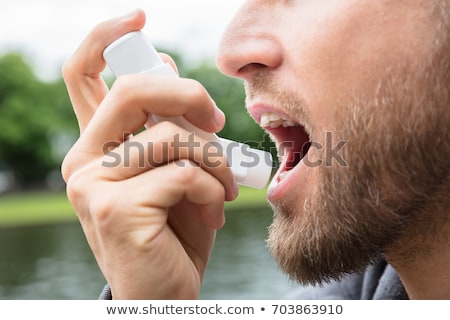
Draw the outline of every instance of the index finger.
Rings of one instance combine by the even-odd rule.
[[[76,51],[65,63],[62,70],[63,77],[78,120],[81,133],[86,128],[97,108],[107,93],[108,89],[100,74],[105,69],[106,65],[102,55],[104,49],[116,39],[129,32],[139,30],[145,25],[145,13],[141,10],[136,10],[128,15],[108,20],[96,26],[85,39]]]

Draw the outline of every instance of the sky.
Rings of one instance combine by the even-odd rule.
[[[130,12],[137,8],[143,9],[147,16],[147,25],[143,29],[153,42],[156,47],[173,49],[183,54],[188,61],[194,60],[214,59],[221,34],[232,17],[244,0],[91,0],[2,0],[0,7],[0,55],[12,50],[20,51],[27,57],[39,76],[44,79],[51,79],[59,76],[62,63],[73,53],[84,38],[95,25],[104,20]]]

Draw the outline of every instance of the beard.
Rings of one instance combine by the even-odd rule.
[[[397,261],[411,261],[430,252],[437,242],[448,243],[450,236],[442,232],[441,227],[447,223],[450,197],[449,161],[450,157],[449,75],[450,71],[447,51],[442,49],[441,56],[435,54],[429,63],[420,67],[403,66],[382,75],[373,94],[356,96],[338,108],[339,112],[335,116],[333,137],[347,142],[340,152],[348,166],[341,166],[335,163],[314,168],[315,182],[300,202],[295,192],[281,203],[273,204],[274,220],[269,228],[268,247],[284,272],[302,284],[320,284],[340,279],[347,274],[362,271],[368,266],[381,258],[388,256]],[[325,148],[308,151],[317,159],[326,159]],[[292,93],[285,93],[286,101],[292,102]],[[277,98],[282,99],[281,94],[277,92]]]

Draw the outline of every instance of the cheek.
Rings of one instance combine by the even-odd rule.
[[[387,72],[401,75],[402,66],[414,64],[422,59],[427,53],[426,45],[422,49],[423,38],[414,27],[399,19],[391,19],[383,14],[377,14],[374,8],[363,7],[358,10],[346,10],[343,15],[332,14],[326,15],[319,20],[313,21],[310,27],[297,37],[291,36],[286,42],[292,44],[285,54],[287,65],[292,66],[288,82],[296,84],[312,112],[312,116],[322,128],[333,129],[333,119],[338,111],[337,106],[344,104],[355,96],[373,97],[381,79]],[[409,21],[408,17],[403,20]]]
[[[291,85],[293,90],[297,87],[311,111],[313,120],[315,120],[317,129],[322,130],[332,125],[336,107],[351,97],[355,90],[365,91],[374,86],[376,82],[374,76],[381,67],[379,59],[373,48],[373,43],[367,40],[366,31],[361,31],[362,28],[360,18],[347,15],[339,15],[330,13],[307,23],[307,27],[296,35],[291,34],[285,41],[290,47],[286,48],[285,55],[286,69],[291,69],[284,74],[289,74],[286,83]]]

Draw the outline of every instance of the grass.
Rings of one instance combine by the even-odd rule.
[[[0,196],[0,227],[5,227],[23,225],[44,224],[71,221],[75,221],[77,219],[74,211],[66,197],[65,192],[37,192],[33,193],[29,193],[6,195]],[[226,203],[226,209],[232,210],[235,209],[262,206],[266,205],[265,195],[267,190],[259,190],[243,187],[241,188],[239,196],[235,201]]]
[[[262,189],[262,190],[246,187],[240,187],[239,197],[234,201],[225,203],[225,209],[239,209],[253,207],[259,207],[267,205],[266,197],[267,189]]]
[[[77,219],[74,211],[66,197],[64,192],[35,192],[31,193],[4,195],[0,197],[0,227],[20,225],[39,224],[68,221]]]

